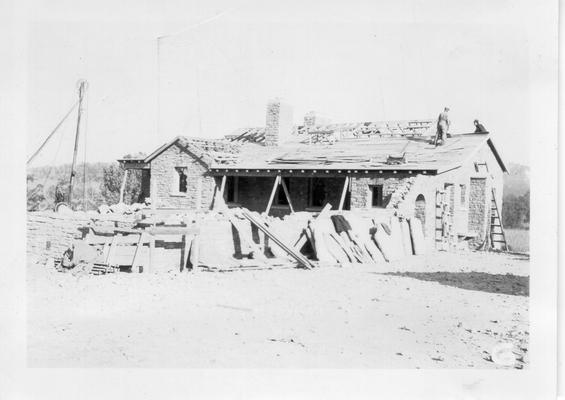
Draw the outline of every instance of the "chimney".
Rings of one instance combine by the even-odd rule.
[[[318,125],[326,125],[330,124],[331,120],[327,117],[322,115],[321,114],[314,111],[311,111],[304,115],[304,127],[309,131],[313,128]]]
[[[279,98],[272,100],[267,104],[265,136],[265,146],[276,146],[284,142],[289,139],[293,132],[292,109],[288,104],[281,102]]]
[[[311,111],[304,115],[304,126],[309,129],[314,126],[316,125],[316,113],[313,111]]]

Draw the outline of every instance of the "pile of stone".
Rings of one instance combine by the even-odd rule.
[[[127,214],[125,215],[133,214],[138,211],[145,209],[147,207],[146,204],[136,203],[130,205],[123,203],[119,203],[109,206],[104,204],[98,207],[98,213],[103,215],[110,214]]]

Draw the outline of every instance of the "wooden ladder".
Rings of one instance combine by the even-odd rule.
[[[502,223],[500,214],[499,209],[497,205],[495,193],[494,189],[491,190],[492,196],[491,200],[490,227],[490,236],[491,244],[492,248],[496,248],[496,244],[500,243],[503,251],[508,251],[508,247],[503,226]]]

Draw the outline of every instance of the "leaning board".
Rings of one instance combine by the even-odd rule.
[[[425,240],[423,232],[423,228],[420,220],[416,218],[411,218],[409,221],[410,233],[412,240],[413,251],[415,255],[425,254],[426,252]]]

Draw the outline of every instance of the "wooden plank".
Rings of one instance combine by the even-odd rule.
[[[268,215],[270,210],[276,193],[279,185],[280,183],[280,179],[281,179],[280,175],[277,175],[275,179],[275,181],[272,190],[268,203],[265,213]]]
[[[189,261],[189,255],[191,246],[194,236],[194,234],[186,234],[188,235],[183,235],[184,246],[181,270],[188,269],[187,265]]]
[[[296,251],[300,251],[300,250],[305,244],[308,240],[308,237],[304,229],[299,237],[299,238],[293,246],[294,250]]]
[[[232,214],[229,219],[233,226],[235,227],[239,234],[241,241],[245,243],[249,249],[253,252],[254,258],[261,260],[265,260],[268,258],[264,254],[263,249],[254,242],[250,232],[246,231],[247,226],[243,226],[241,223],[242,221]]]
[[[293,258],[306,268],[310,269],[315,266],[306,258],[301,254],[296,252],[289,246],[285,244],[266,226],[264,222],[248,212],[243,210],[242,215],[249,220],[254,224],[264,233],[280,247],[285,251]]]
[[[199,235],[195,235],[192,241],[190,251],[190,255],[189,259],[193,270],[194,269],[199,265]]]
[[[282,185],[284,192],[290,207],[291,213],[294,213],[294,209],[292,203],[289,193],[288,189],[284,180],[279,175],[279,180]]]
[[[144,231],[152,235],[179,235],[196,234],[200,234],[200,228],[196,227],[186,227],[188,228],[180,227],[170,227],[165,226],[161,227],[156,227],[150,228]]]

